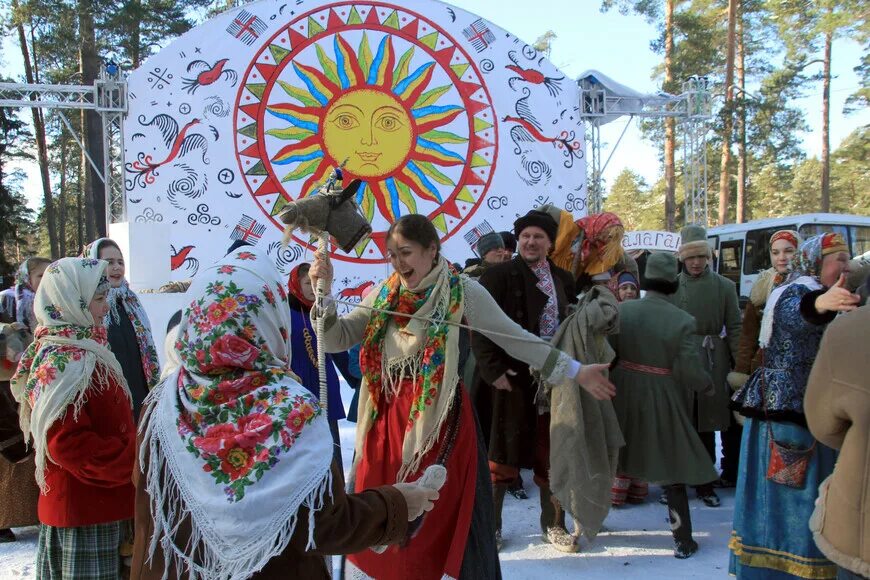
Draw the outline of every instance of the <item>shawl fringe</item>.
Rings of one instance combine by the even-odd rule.
[[[210,530],[202,528],[195,522],[201,519],[185,491],[178,483],[173,458],[164,452],[159,432],[154,430],[153,413],[166,384],[166,380],[150,393],[143,407],[144,416],[140,430],[144,435],[139,452],[140,468],[145,475],[146,489],[151,502],[154,531],[149,543],[146,563],[152,565],[157,546],[161,547],[164,557],[162,579],[168,580],[170,567],[174,566],[177,576],[188,574],[191,580],[231,580],[247,578],[263,568],[273,558],[283,553],[295,532],[299,519],[298,507],[291,514],[277,513],[274,520],[285,519],[270,542],[255,537],[247,546],[237,546],[233,554],[227,554]],[[332,469],[327,469],[325,474],[315,473],[303,489],[311,488],[298,506],[308,508],[308,533],[307,550],[316,548],[315,537],[315,514],[332,501]],[[190,537],[183,547],[178,546],[177,537],[182,524],[186,519],[189,523]],[[149,459],[145,465],[145,453]]]

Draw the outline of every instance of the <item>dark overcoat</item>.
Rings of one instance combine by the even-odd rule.
[[[488,447],[488,457],[492,462],[519,467],[531,467],[534,456],[537,414],[535,400],[537,386],[527,365],[509,356],[493,342],[478,333],[472,335],[472,347],[476,360],[476,368],[471,393]],[[508,262],[488,267],[479,280],[509,317],[526,330],[536,335],[540,335],[539,320],[548,298],[546,294],[537,288],[538,278],[520,256]],[[568,305],[576,302],[575,286],[571,274],[549,262],[556,290],[560,323],[568,315]],[[510,392],[496,389],[491,384],[510,369],[515,372],[509,379],[513,388]]]

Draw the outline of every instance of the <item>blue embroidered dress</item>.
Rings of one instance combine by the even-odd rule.
[[[837,569],[816,547],[808,526],[820,484],[833,470],[836,459],[836,451],[818,443],[810,458],[804,488],[797,489],[770,481],[766,477],[770,453],[770,431],[777,442],[802,449],[810,448],[815,440],[807,429],[803,409],[803,399],[809,374],[817,353],[823,332],[831,316],[809,322],[807,312],[818,292],[798,283],[786,287],[774,306],[772,334],[761,365],[733,398],[732,407],[748,417],[744,426],[734,514],[734,525],[729,545],[731,552],[729,571],[739,579],[835,578]],[[766,398],[766,413],[762,403]]]

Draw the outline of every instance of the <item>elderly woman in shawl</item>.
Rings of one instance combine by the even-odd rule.
[[[438,493],[413,484],[385,486],[346,496],[341,473],[334,462],[326,414],[312,394],[296,381],[290,370],[290,316],[285,289],[272,262],[255,250],[241,247],[198,275],[188,293],[191,298],[179,325],[176,346],[181,365],[151,392],[140,423],[139,461],[134,473],[136,488],[135,544],[131,577],[137,579],[190,577],[210,580],[287,578],[322,579],[330,578],[323,555],[358,551],[372,546],[395,543],[405,537],[409,521],[430,508]]]
[[[110,312],[106,322],[110,347],[121,365],[133,398],[134,416],[138,418],[143,401],[160,377],[159,361],[151,330],[149,319],[137,295],[130,287],[125,277],[125,262],[121,250],[115,241],[107,238],[101,238],[86,246],[83,256],[108,261],[107,276],[111,285],[108,297]]]
[[[733,398],[732,407],[746,417],[741,445],[741,457],[736,490],[734,526],[730,543],[731,555],[730,572],[740,578],[834,578],[837,569],[816,547],[808,525],[821,482],[833,472],[837,452],[814,440],[808,430],[803,405],[807,381],[825,329],[838,313],[855,309],[859,298],[844,288],[846,267],[849,257],[847,244],[839,234],[829,233],[808,239],[800,246],[784,282],[774,289],[767,300],[760,329],[761,364]]]
[[[135,430],[131,408],[131,397],[118,362],[107,346],[107,334],[102,322],[108,311],[106,296],[109,286],[105,274],[106,262],[88,258],[64,258],[50,265],[36,294],[34,311],[38,324],[34,341],[26,351],[12,380],[13,393],[20,406],[20,423],[26,439],[32,437],[35,454],[36,480],[42,491],[38,507],[40,527],[36,566],[38,577],[49,579],[90,579],[119,577],[121,522],[133,517],[133,488],[131,480],[135,448]]]
[[[447,480],[434,511],[411,528],[401,544],[380,553],[365,551],[348,557],[351,577],[384,580],[462,578],[485,580],[500,578],[490,481],[483,444],[466,389],[461,387],[458,369],[460,328],[454,324],[464,320],[478,332],[483,333],[511,355],[539,370],[543,380],[558,383],[575,381],[601,399],[613,396],[613,387],[601,374],[607,365],[583,365],[524,330],[506,316],[486,290],[475,281],[457,274],[441,254],[438,232],[425,215],[411,214],[400,217],[387,232],[386,244],[394,273],[363,300],[362,306],[339,318],[333,304],[326,308],[323,344],[327,351],[342,351],[362,340],[361,365],[363,376],[353,471],[355,489],[412,480],[430,465],[439,464],[447,468]],[[317,258],[310,272],[313,283],[322,278],[331,287],[332,270],[330,264]]]

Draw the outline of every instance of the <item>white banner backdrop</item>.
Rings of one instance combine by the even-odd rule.
[[[386,275],[384,235],[391,222],[407,213],[425,213],[439,230],[447,259],[463,263],[481,233],[510,229],[516,217],[543,203],[553,203],[581,216],[586,214],[585,150],[576,86],[532,47],[498,27],[464,11],[436,1],[410,0],[400,6],[381,2],[335,2],[264,0],[225,13],[184,34],[129,76],[129,112],[125,125],[127,209],[130,221],[170,224],[172,278],[182,280],[223,255],[234,236],[265,246],[284,274],[312,253],[308,238],[295,237],[287,248],[280,247],[281,227],[276,215],[287,202],[311,194],[335,166],[345,162],[345,178],[365,181],[356,198],[374,230],[373,238],[346,254],[334,249],[337,287],[345,297],[357,297],[366,283]],[[135,238],[130,244],[149,243]]]

